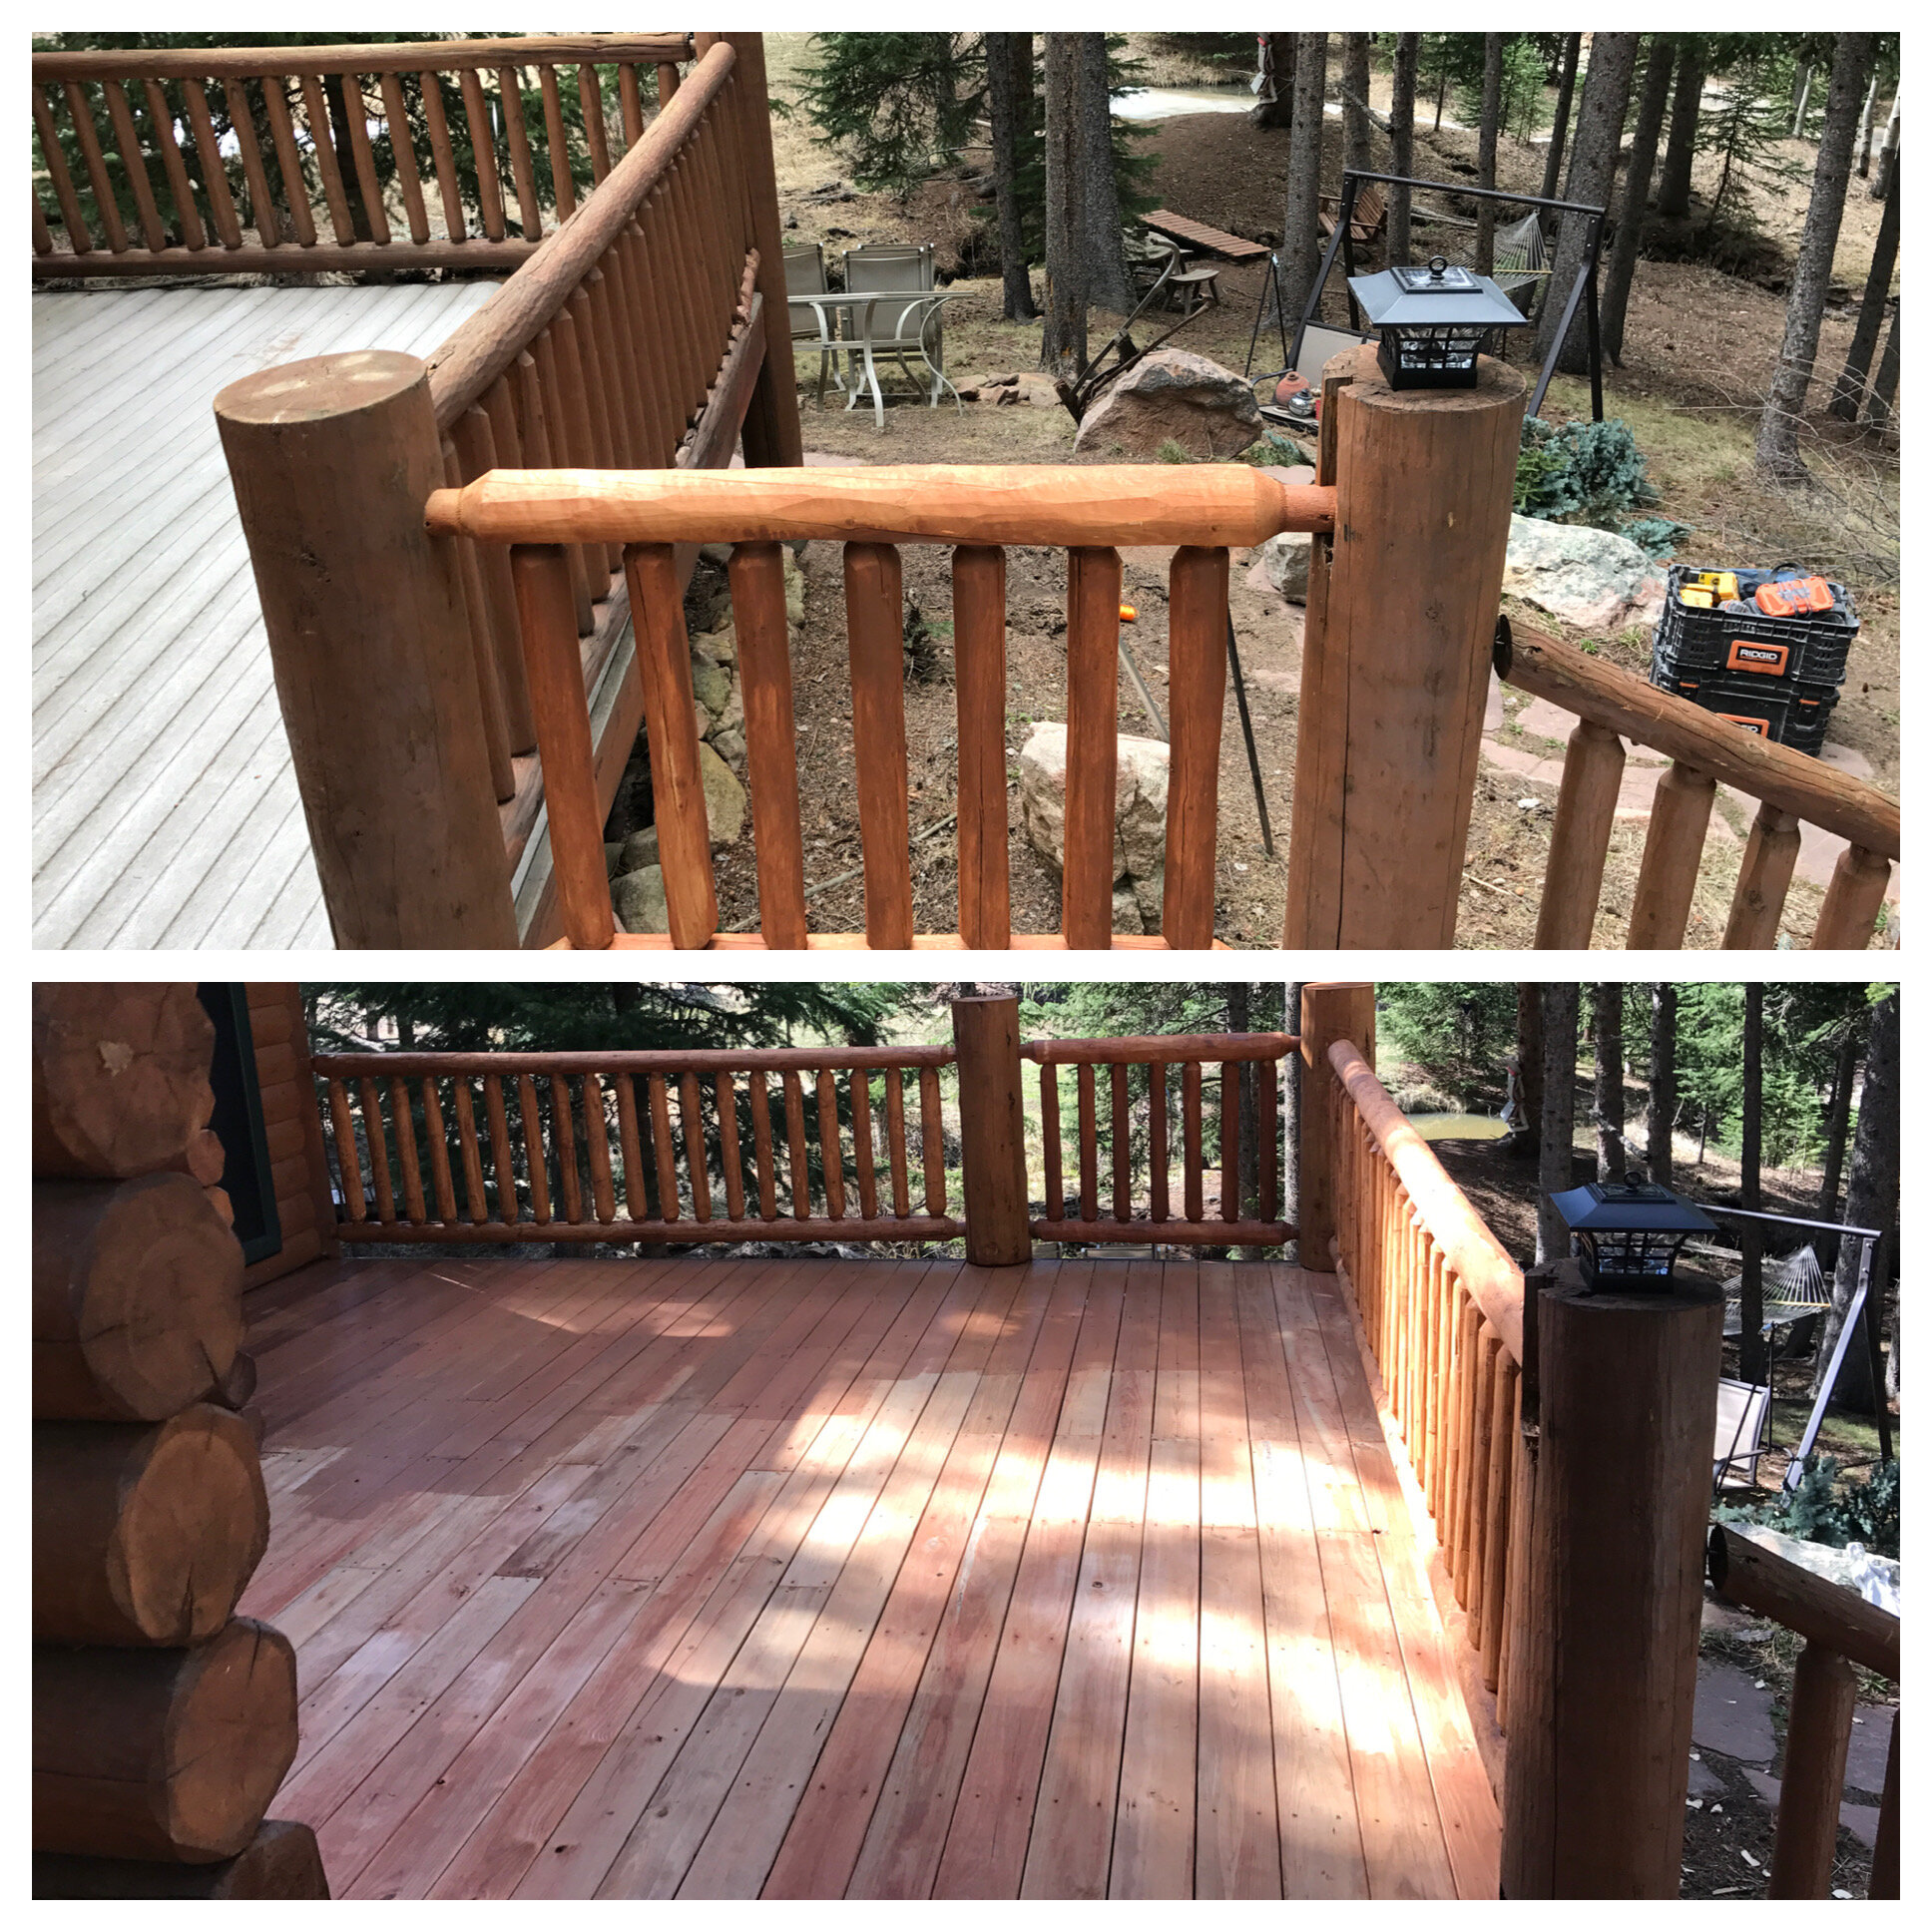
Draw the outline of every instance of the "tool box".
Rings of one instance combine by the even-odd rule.
[[[1651,682],[1776,741],[1816,755],[1845,674],[1850,644],[1860,629],[1855,604],[1844,585],[1830,583],[1831,609],[1777,617],[1763,613],[1753,602],[1759,586],[1807,577],[1796,567],[1726,572],[1693,565],[1673,565],[1669,571],[1667,602],[1653,640]],[[1709,581],[1734,576],[1738,602],[1751,608],[1726,610],[1709,589]],[[1684,601],[1685,592],[1712,594],[1710,608],[1698,608]]]

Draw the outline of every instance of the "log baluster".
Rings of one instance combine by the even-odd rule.
[[[611,171],[611,163],[601,87],[594,64],[579,64],[577,75],[581,114],[592,163],[594,186],[601,185]]]
[[[1240,1146],[1240,1069],[1238,1063],[1224,1063],[1219,1067],[1218,1098],[1220,1119],[1221,1167],[1219,1190],[1219,1214],[1224,1221],[1241,1218],[1239,1154]]]
[[[536,183],[535,167],[524,116],[520,73],[518,69],[505,66],[498,69],[498,84],[519,214],[519,224],[526,240],[537,241],[543,236],[542,214]]]
[[[1169,691],[1171,747],[1162,927],[1171,948],[1207,948],[1212,945],[1217,852],[1217,802],[1220,736],[1225,686],[1228,566],[1226,549],[1178,548],[1170,568]]]
[[[39,138],[42,160],[47,169],[71,248],[78,255],[94,251],[93,239],[87,224],[78,194],[67,166],[49,103],[39,87],[32,87],[30,93],[34,122]]]
[[[425,117],[430,139],[433,165],[444,216],[447,238],[454,242],[466,240],[469,234],[462,196],[462,185],[448,124],[440,74],[425,70],[419,77]]]
[[[1113,1162],[1113,1217],[1124,1222],[1133,1218],[1131,1149],[1131,1104],[1129,1094],[1129,1068],[1125,1062],[1115,1062],[1110,1067],[1110,1127]]]
[[[1625,762],[1624,743],[1617,733],[1587,720],[1579,720],[1568,740],[1538,916],[1535,944],[1540,949],[1587,950],[1595,924]]]
[[[1259,1180],[1260,1193],[1259,1217],[1266,1222],[1279,1217],[1279,1129],[1277,1105],[1277,1065],[1271,1060],[1256,1064]]]
[[[472,625],[488,658],[509,753],[527,753],[536,747],[537,737],[516,605],[516,594],[508,546],[456,540],[469,552],[464,584],[474,570],[480,595],[471,605]],[[463,479],[474,480],[499,467],[515,467],[498,456],[495,419],[512,414],[507,384],[499,382],[488,403],[471,406],[451,427],[451,439]]]
[[[477,200],[486,237],[492,241],[503,241],[508,235],[495,150],[493,128],[482,91],[480,72],[473,68],[460,69],[457,78],[470,134]]]
[[[679,949],[700,949],[710,944],[719,924],[709,825],[696,724],[690,656],[681,585],[671,545],[632,545],[624,554],[632,611],[639,638],[637,661],[641,677],[670,933]],[[597,828],[597,861],[602,865],[602,824]],[[588,745],[588,718],[583,732]]]
[[[646,1166],[643,1156],[636,1098],[632,1076],[626,1072],[612,1076],[618,1108],[620,1151],[622,1161],[626,1217],[635,1220],[652,1219]]]
[[[750,1076],[749,1091],[754,1157],[760,1217],[768,1222],[777,1218],[775,1170],[768,1093],[768,1077],[764,1071],[756,1070]]]
[[[709,1221],[713,1214],[713,1200],[702,1096],[697,1075],[688,1071],[680,1079],[680,1120],[695,1220],[702,1222]]]
[[[1770,949],[1775,945],[1780,918],[1800,846],[1800,822],[1794,815],[1762,802],[1755,816],[1736,883],[1722,944],[1725,949]]]
[[[1837,860],[1809,945],[1811,950],[1865,949],[1874,930],[1890,883],[1891,862],[1881,854],[1850,844]]]
[[[1068,552],[1066,795],[1062,930],[1070,948],[1101,950],[1112,948],[1118,742],[1118,702],[1121,563],[1116,549],[1081,547]]]
[[[286,204],[286,215],[300,247],[315,247],[318,238],[308,201],[290,107],[281,76],[264,76],[259,82]]]
[[[900,557],[892,545],[849,543],[844,546],[844,572],[852,695],[852,724],[864,882],[865,926],[868,945],[874,949],[909,950],[915,934],[909,854],[908,782],[904,707],[903,605]]]
[[[268,183],[265,161],[254,127],[252,107],[245,80],[224,80],[223,86],[224,101],[242,159],[248,197],[250,219],[260,244],[266,249],[282,245],[284,239],[282,220]],[[263,88],[264,107],[267,91],[265,83],[256,83]],[[293,232],[292,216],[289,220],[289,233]]]
[[[469,1075],[458,1075],[453,1081],[454,1110],[457,1129],[459,1155],[464,1177],[466,1218],[473,1225],[483,1224],[491,1218],[480,1155]]]
[[[757,879],[760,933],[769,949],[803,949],[807,938],[802,837],[797,778],[797,748],[781,551],[776,543],[748,543],[735,546],[728,570],[737,646]]]
[[[947,1192],[940,1082],[937,1068],[929,1065],[919,1070],[925,1203],[926,1214],[936,1217],[945,1216],[947,1209]]]
[[[492,1170],[496,1185],[496,1218],[507,1225],[520,1221],[521,1211],[514,1165],[514,1148],[510,1133],[502,1076],[491,1074],[484,1077],[485,1114],[490,1145]]]
[[[960,935],[967,948],[1006,949],[1011,944],[1006,733],[1006,562],[1003,548],[963,545],[955,549],[952,562],[955,680],[959,782],[957,827]]]
[[[681,1206],[675,1166],[675,1145],[673,1141],[666,1077],[653,1073],[648,1078],[649,1105],[659,1200],[659,1217],[666,1221],[677,1221],[681,1216]]]
[[[670,104],[678,89],[680,82],[680,75],[676,63],[661,62],[656,65],[659,106],[661,111]]]
[[[1170,1214],[1170,1189],[1166,1063],[1156,1062],[1149,1065],[1149,1105],[1150,1218],[1155,1224],[1167,1221]]]
[[[1080,1181],[1080,1218],[1091,1222],[1098,1218],[1098,1167],[1095,1072],[1091,1063],[1080,1062],[1076,1070],[1078,1105],[1078,1150]]]
[[[844,1216],[843,1163],[834,1074],[829,1068],[820,1068],[816,1080],[816,1115],[823,1186],[828,1218],[836,1220]]]
[[[361,1162],[354,1131],[353,1118],[345,1086],[340,1080],[331,1078],[327,1083],[327,1097],[331,1127],[337,1155],[338,1175],[348,1218],[354,1222],[367,1219],[367,1206],[361,1179]]]
[[[1520,1393],[1520,1369],[1505,1351],[1499,1357],[1499,1370],[1493,1395],[1490,1434],[1491,1441],[1480,1646],[1484,1684],[1494,1693],[1500,1683],[1505,1609],[1514,1441]]]
[[[601,418],[587,365],[586,347],[572,304],[567,300],[539,339],[539,367],[543,366],[543,350],[547,344],[554,364],[559,415],[564,427],[563,446],[573,467],[597,469],[605,466],[599,455],[598,428]],[[592,602],[606,601],[623,551],[619,545],[588,542],[578,546],[584,559]]]
[[[548,1225],[553,1218],[549,1186],[548,1163],[540,1110],[534,1080],[527,1074],[518,1077],[519,1116],[526,1154],[526,1169],[534,1221]]]
[[[183,242],[190,250],[201,250],[207,247],[207,236],[175,133],[175,118],[159,82],[151,78],[143,82],[143,97],[155,146],[163,166]]]
[[[909,1164],[904,1109],[903,1068],[889,1067],[884,1072],[887,1115],[886,1119],[894,1213],[900,1219],[910,1216]]]
[[[387,71],[378,77],[396,182],[402,197],[412,243],[419,245],[429,242],[430,231],[401,74]]]
[[[562,400],[561,377],[551,332],[545,329],[518,358],[519,437],[527,463],[533,467],[571,467],[568,420]],[[588,636],[594,629],[591,565],[585,545],[566,545],[579,635]]]
[[[1184,1064],[1182,1092],[1183,1140],[1184,1217],[1190,1223],[1204,1220],[1203,1180],[1202,1066],[1200,1062],[1190,1061]]]
[[[601,1078],[592,1072],[582,1077],[581,1095],[585,1144],[592,1187],[593,1210],[598,1220],[608,1223],[617,1218],[615,1191],[604,1092]]]
[[[1630,949],[1682,949],[1690,917],[1715,785],[1714,779],[1680,761],[1675,761],[1658,782],[1626,942]]]
[[[566,222],[575,211],[575,192],[567,131],[563,116],[561,93],[556,68],[552,65],[541,65],[538,70],[548,144],[546,159],[551,181],[553,202],[558,222]]]
[[[439,1081],[433,1077],[426,1077],[422,1082],[425,1138],[430,1160],[431,1176],[439,1222],[446,1227],[457,1225],[459,1220],[449,1155],[447,1132],[441,1105]]]
[[[312,153],[314,154],[332,233],[338,245],[352,246],[357,240],[348,207],[346,192],[335,151],[324,85],[319,75],[305,74],[294,77],[298,89]]]
[[[802,1220],[810,1217],[810,1197],[807,1152],[804,1127],[801,1081],[796,1073],[786,1070],[781,1076],[785,1118],[791,1211],[794,1218]]]
[[[411,1224],[422,1225],[427,1218],[413,1115],[407,1080],[392,1076],[388,1082],[392,1123],[394,1127],[407,1218]]]
[[[224,248],[236,248],[242,245],[241,226],[202,81],[190,77],[181,83],[189,126],[200,162],[202,181],[215,231]]]
[[[393,1186],[389,1165],[387,1139],[382,1119],[379,1094],[374,1080],[365,1077],[358,1084],[378,1219],[383,1224],[393,1224],[396,1219]]]
[[[566,935],[577,949],[608,948],[616,931],[605,864],[602,815],[598,807],[593,744],[564,552],[557,546],[514,546],[511,561],[544,775],[553,867]]]
[[[617,69],[623,126],[627,151],[643,137],[643,119],[640,87],[635,62],[625,61],[619,63]]]
[[[71,80],[61,83],[96,206],[96,214],[111,253],[128,252],[128,239],[106,164],[92,110],[82,83]]]
[[[126,83],[110,77],[101,83],[116,146],[135,201],[144,242],[151,251],[160,252],[167,246],[167,233],[162,223],[126,91]]]
[[[739,1144],[735,1078],[730,1072],[720,1072],[715,1078],[715,1101],[719,1125],[720,1161],[724,1186],[726,1219],[740,1221],[744,1213],[743,1175]]]
[[[877,1184],[870,1099],[870,1069],[856,1068],[849,1072],[852,1116],[852,1133],[861,1217],[869,1221],[878,1217]]]
[[[387,246],[391,242],[391,233],[368,132],[368,104],[358,75],[341,76],[345,114],[345,129],[361,200],[375,246]],[[400,146],[408,146],[406,129]],[[398,161],[397,172],[400,180],[402,167]]]
[[[460,538],[446,538],[438,540],[453,547],[457,564],[456,585],[461,606],[461,622],[470,647],[472,667],[493,793],[500,804],[514,796],[515,782],[509,731],[498,677],[494,624],[480,573],[476,546]],[[464,476],[454,444],[446,440],[441,444],[445,479],[450,486],[460,486]]]
[[[1064,1200],[1058,1067],[1044,1062],[1040,1068],[1045,1218],[1051,1221],[1064,1218]]]

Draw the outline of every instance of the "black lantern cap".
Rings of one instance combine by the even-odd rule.
[[[1589,1286],[1656,1292],[1669,1289],[1679,1249],[1690,1234],[1716,1232],[1716,1224],[1703,1210],[1665,1188],[1642,1180],[1623,1177],[1609,1183],[1592,1182],[1551,1196],[1551,1203],[1570,1230]]]
[[[1349,286],[1371,325],[1380,328],[1456,328],[1461,330],[1527,326],[1529,321],[1495,281],[1436,255],[1425,265],[1397,265],[1371,275],[1350,278]]]

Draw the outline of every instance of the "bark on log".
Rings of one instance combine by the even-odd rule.
[[[256,1364],[252,1354],[239,1350],[228,1372],[217,1384],[213,1398],[224,1408],[240,1412],[245,1409],[256,1389],[258,1376]]]
[[[178,1652],[36,1647],[34,1658],[34,1849],[204,1865],[236,1856],[248,1845],[296,1752],[297,1712],[294,1652],[281,1633],[247,1619],[237,1619],[209,1644]]]
[[[216,1034],[190,983],[46,983],[35,987],[32,1036],[33,1170],[37,1178],[127,1178],[183,1163],[211,1118],[215,1101],[208,1078]]]
[[[264,1819],[248,1846],[239,1856],[208,1865],[188,1866],[151,1861],[36,1853],[33,1868],[33,1896],[37,1899],[325,1899],[331,1896],[312,1827],[290,1820]]]
[[[34,1635],[36,1642],[127,1647],[203,1644],[223,1629],[267,1546],[268,1509],[253,1433],[244,1418],[209,1404],[199,1404],[161,1424],[40,1423],[33,1431]]]
[[[242,1333],[242,1252],[201,1187],[186,1175],[158,1174],[118,1183],[36,1182],[34,1189],[34,1416],[40,1420],[160,1421],[204,1397],[231,1370]]]

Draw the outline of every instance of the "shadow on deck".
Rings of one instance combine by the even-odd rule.
[[[1499,1825],[1345,1309],[1332,1277],[1265,1263],[1043,1260],[1024,1267],[789,1258],[345,1263],[310,1267],[250,1297],[274,1535],[242,1609],[273,1620],[298,1647],[303,1744],[274,1809],[316,1826],[336,1896],[1494,1897]]]

